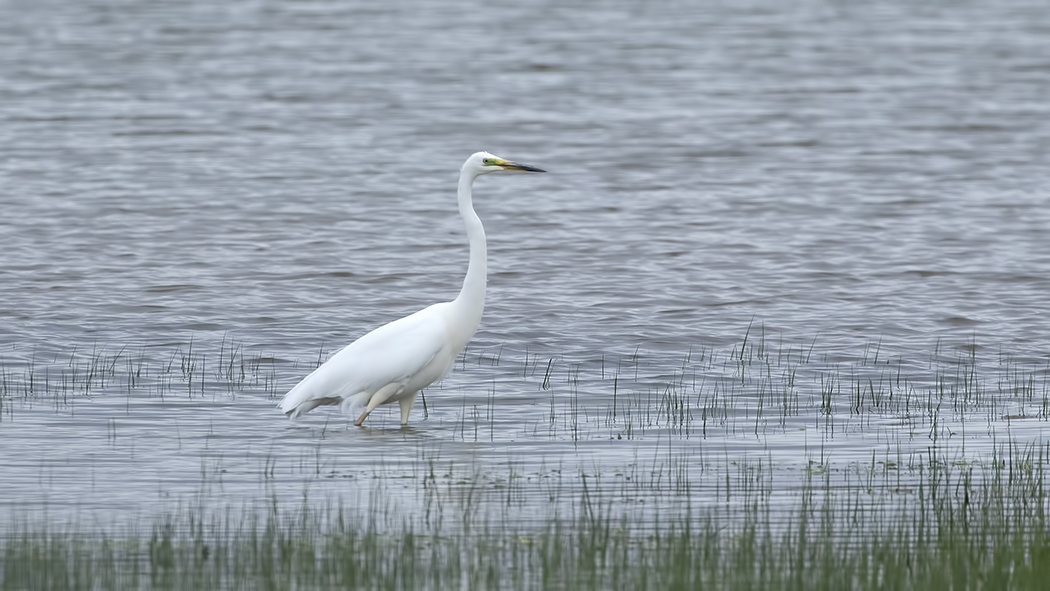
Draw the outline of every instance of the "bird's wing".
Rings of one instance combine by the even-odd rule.
[[[447,352],[449,338],[442,304],[437,304],[380,327],[368,333],[338,352],[286,394],[278,407],[287,414],[306,401],[324,398],[336,398],[340,399],[366,392],[370,394],[388,384],[396,382],[407,383],[420,372],[427,368],[436,357]],[[437,374],[432,380],[443,377]]]

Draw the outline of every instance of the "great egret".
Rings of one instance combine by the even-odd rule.
[[[458,208],[466,227],[470,253],[468,267],[461,291],[453,301],[435,304],[415,313],[372,330],[344,348],[307,376],[284,396],[277,407],[292,419],[323,405],[338,405],[347,414],[357,407],[365,408],[353,424],[358,427],[378,405],[398,401],[401,411],[401,424],[406,425],[418,391],[445,376],[478,327],[483,313],[487,278],[486,238],[483,226],[472,205],[472,185],[477,176],[500,171],[546,172],[538,168],[509,161],[485,152],[470,155],[461,168],[458,189]]]

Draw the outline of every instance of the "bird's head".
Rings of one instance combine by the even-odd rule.
[[[547,172],[544,170],[533,166],[517,163],[507,160],[486,152],[477,152],[468,158],[463,167],[464,171],[468,170],[473,171],[475,175],[479,175],[502,171]]]

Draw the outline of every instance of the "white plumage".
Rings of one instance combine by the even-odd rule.
[[[406,424],[418,392],[446,375],[480,323],[484,307],[486,284],[486,241],[483,227],[472,206],[472,184],[477,176],[498,171],[520,171],[545,172],[537,168],[511,162],[480,151],[468,158],[461,169],[458,194],[459,211],[465,223],[470,247],[470,261],[462,289],[454,301],[436,304],[373,330],[344,348],[307,376],[284,396],[277,407],[293,419],[323,405],[339,405],[345,414],[363,406],[364,411],[355,422],[359,427],[376,406],[397,401],[401,409],[401,425]]]

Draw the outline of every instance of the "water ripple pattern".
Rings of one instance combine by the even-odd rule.
[[[556,465],[606,456],[623,466],[651,448],[608,449],[624,425],[602,426],[617,375],[638,396],[679,386],[693,405],[689,438],[665,424],[652,435],[722,450],[783,448],[798,458],[824,436],[799,431],[824,419],[821,378],[843,361],[871,369],[873,392],[891,374],[868,363],[878,346],[917,373],[915,392],[957,380],[939,363],[980,351],[980,360],[1001,367],[1003,350],[1036,372],[1046,360],[1050,304],[1050,27],[1044,2],[1019,0],[991,3],[834,3],[541,2],[503,6],[455,2],[170,2],[14,0],[0,4],[0,353],[8,392],[0,424],[4,498],[29,498],[44,487],[48,503],[119,506],[143,495],[191,493],[200,470],[238,472],[247,491],[272,462],[304,473],[358,475],[370,469],[360,450],[382,446],[381,457],[414,466],[437,446],[446,458],[488,453],[496,464],[518,451],[547,453]],[[344,418],[320,411],[297,425],[283,421],[271,404],[318,360],[371,328],[457,294],[468,254],[454,199],[458,167],[467,154],[483,149],[550,170],[543,177],[478,181],[474,201],[489,235],[489,300],[481,328],[456,370],[427,396],[430,418],[408,434],[346,430]],[[724,403],[720,436],[702,432],[702,407],[739,394],[752,409],[762,389],[731,389],[745,336],[759,337],[794,361],[765,361],[769,374],[799,363],[800,413],[767,433]],[[986,432],[1008,430],[1001,416],[1028,416],[1014,407],[980,414]],[[883,419],[900,426],[917,419],[902,407]],[[25,377],[38,389],[66,393],[33,402]],[[822,365],[801,362],[814,341]],[[858,459],[872,447],[859,424]],[[291,476],[280,484],[294,496],[302,483]],[[563,409],[582,409],[575,432]],[[929,434],[926,424],[892,438]]]

